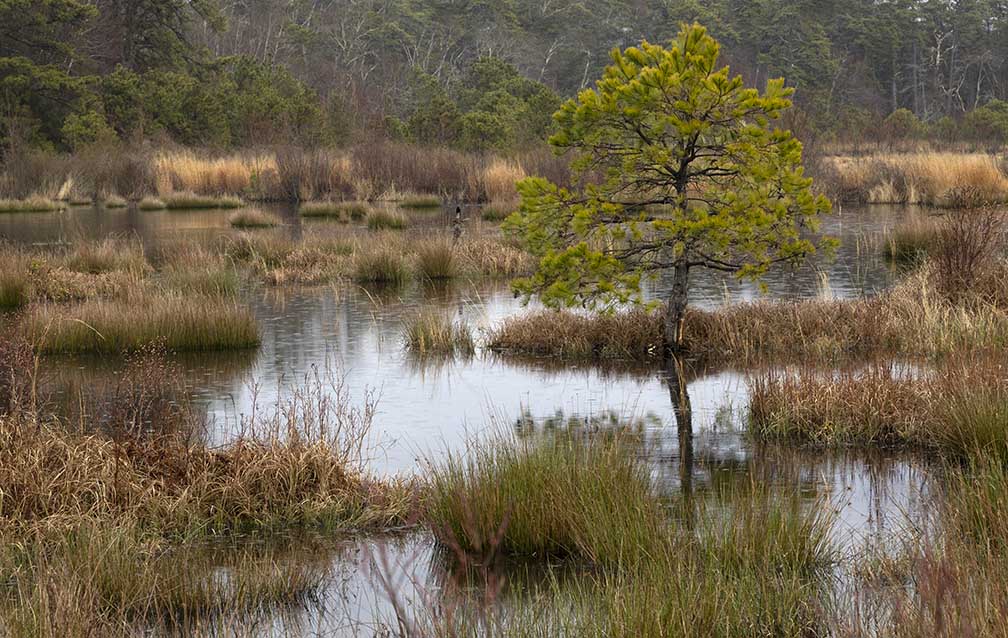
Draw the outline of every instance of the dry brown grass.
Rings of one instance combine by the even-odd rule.
[[[154,348],[129,362],[121,378],[107,387],[90,387],[79,403],[83,411],[68,423],[27,410],[6,411],[0,418],[0,483],[4,496],[0,509],[0,533],[69,531],[87,522],[135,525],[146,534],[162,537],[180,534],[217,534],[259,529],[386,527],[402,520],[409,495],[392,484],[379,484],[364,475],[365,447],[374,405],[352,406],[340,375],[327,368],[309,374],[275,406],[253,410],[252,416],[243,418],[238,438],[222,448],[205,445],[200,411],[190,404],[176,369]],[[0,358],[3,374],[32,373],[20,359]]]
[[[275,158],[269,155],[236,155],[214,158],[201,156],[192,151],[161,152],[152,159],[159,195],[167,195],[176,191],[188,191],[209,196],[240,195],[249,191],[254,178],[276,170]]]
[[[1008,459],[1008,430],[1004,426],[1008,413],[1008,375],[1003,365],[995,360],[973,360],[943,363],[937,370],[900,369],[890,364],[831,374],[813,371],[797,373],[771,372],[751,382],[750,431],[760,438],[778,440],[797,440],[817,446],[849,446],[880,447],[909,446],[958,455],[994,454]]]
[[[470,277],[504,278],[512,278],[529,274],[534,269],[535,261],[533,256],[495,236],[485,236],[475,235],[464,239],[456,246],[456,255],[460,272]]]
[[[943,207],[1001,202],[1008,201],[1008,176],[1001,169],[995,156],[982,154],[922,152],[902,154],[879,154],[860,157],[833,157],[825,160],[834,175],[836,196],[843,200],[877,204],[916,204]]]
[[[110,353],[134,351],[159,343],[171,351],[202,351],[252,348],[259,344],[258,326],[250,310],[231,299],[202,297],[197,295],[166,292],[156,293],[139,288],[125,297],[114,299],[95,298],[71,305],[39,304],[26,311],[20,322],[22,333],[44,353]]]
[[[137,239],[112,237],[96,241],[82,241],[75,244],[62,261],[62,265],[69,270],[80,273],[97,274],[116,272],[142,274],[150,269],[142,243]]]
[[[490,349],[500,352],[527,356],[554,357],[577,360],[609,359],[660,360],[664,352],[663,316],[640,308],[610,315],[587,315],[568,312],[538,311],[506,320],[489,333],[488,342]]]

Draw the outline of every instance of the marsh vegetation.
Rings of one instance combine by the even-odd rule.
[[[762,4],[763,13],[729,3],[564,3],[386,3],[266,3],[256,12],[207,1],[52,2],[0,4],[0,24],[20,37],[0,40],[0,504],[0,636],[357,636],[826,637],[1001,636],[1008,617],[1008,241],[1004,21],[986,4]],[[615,52],[608,68],[599,53],[642,32],[658,36]]]

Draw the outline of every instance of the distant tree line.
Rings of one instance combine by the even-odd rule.
[[[683,22],[701,21],[724,45],[726,60],[754,86],[780,76],[794,89],[803,129],[840,142],[872,137],[1008,142],[1008,0],[475,0],[0,0],[0,134],[7,148],[14,142],[66,149],[106,138],[132,139],[162,136],[181,143],[225,147],[272,142],[339,143],[355,137],[377,135],[474,150],[522,148],[546,137],[555,107],[601,74],[611,48],[672,39]]]

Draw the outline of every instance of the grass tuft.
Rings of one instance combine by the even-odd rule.
[[[359,202],[316,201],[303,203],[299,210],[301,216],[319,218],[335,218],[345,222],[349,220],[359,221],[364,219],[368,216],[370,208],[367,204]]]
[[[379,209],[368,215],[367,220],[368,229],[375,231],[386,230],[401,230],[406,228],[408,224],[407,218],[401,214]]]
[[[230,196],[207,196],[201,195],[191,192],[176,192],[161,197],[166,209],[208,209],[239,208],[244,206],[244,202],[239,198]]]
[[[423,243],[417,248],[416,261],[416,273],[425,280],[435,281],[452,279],[458,274],[458,267],[454,247],[450,241],[434,239]]]
[[[275,227],[281,223],[280,218],[275,214],[256,208],[247,208],[232,214],[229,218],[229,223],[232,227],[244,229],[267,228]]]
[[[401,207],[411,209],[428,209],[439,208],[443,205],[440,197],[433,195],[418,195],[408,195],[402,198],[399,203]]]
[[[366,249],[358,248],[353,257],[353,280],[359,283],[400,284],[406,282],[410,275],[403,252],[389,247],[377,246]]]
[[[0,199],[0,213],[35,212],[51,212],[61,210],[64,206],[62,202],[57,201],[43,197],[32,197],[18,200],[6,199]]]
[[[146,196],[139,201],[138,206],[138,210],[148,211],[163,210],[167,208],[167,204],[162,199],[152,196]]]
[[[406,322],[404,330],[404,338],[407,348],[413,353],[420,356],[436,355],[453,356],[472,356],[475,352],[475,341],[469,328],[462,322],[456,322],[443,313],[430,311],[420,313]]]

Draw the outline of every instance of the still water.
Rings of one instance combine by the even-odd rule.
[[[565,366],[551,361],[512,361],[485,352],[464,360],[421,362],[406,352],[402,343],[402,321],[422,308],[436,308],[456,316],[481,333],[509,316],[529,311],[502,283],[457,283],[445,286],[410,285],[395,291],[368,290],[348,285],[307,288],[250,288],[246,297],[260,325],[262,345],[258,352],[180,358],[195,396],[210,417],[212,443],[225,443],[255,407],[275,402],[315,369],[337,369],[353,401],[377,400],[377,409],[371,432],[371,470],[382,475],[408,475],[450,451],[464,452],[467,442],[493,433],[547,429],[559,421],[581,422],[592,428],[616,419],[642,431],[655,477],[668,490],[701,490],[726,477],[753,474],[798,487],[811,501],[826,498],[838,511],[835,539],[848,547],[891,534],[909,519],[925,518],[931,496],[929,464],[914,457],[876,457],[851,453],[809,454],[752,444],[743,433],[748,396],[746,370],[692,370],[687,379],[693,410],[691,449],[685,462],[666,376],[659,370]],[[886,208],[844,210],[824,221],[822,232],[841,241],[835,257],[798,270],[772,270],[762,286],[704,273],[691,284],[691,304],[708,308],[760,298],[790,299],[871,295],[889,286],[895,275],[879,257],[883,235],[907,212]],[[279,623],[303,622],[313,631],[340,632],[364,626],[382,609],[387,610],[387,579],[395,579],[404,598],[422,597],[426,584],[435,590],[443,572],[427,538],[415,537],[403,543],[354,542],[332,547],[331,601]],[[230,233],[227,211],[155,212],[82,208],[65,212],[0,216],[0,239],[31,244],[55,244],[111,235],[136,235],[148,246],[179,240],[203,240]],[[290,210],[280,210],[288,224],[280,231],[298,237],[308,233],[364,233],[363,229],[331,223],[304,223]],[[76,358],[53,362],[65,371],[86,376],[113,372],[120,364],[116,359]],[[451,233],[444,213],[413,213],[410,234]],[[647,293],[660,298],[667,284],[651,281]],[[468,232],[479,232],[480,222],[472,222]]]

